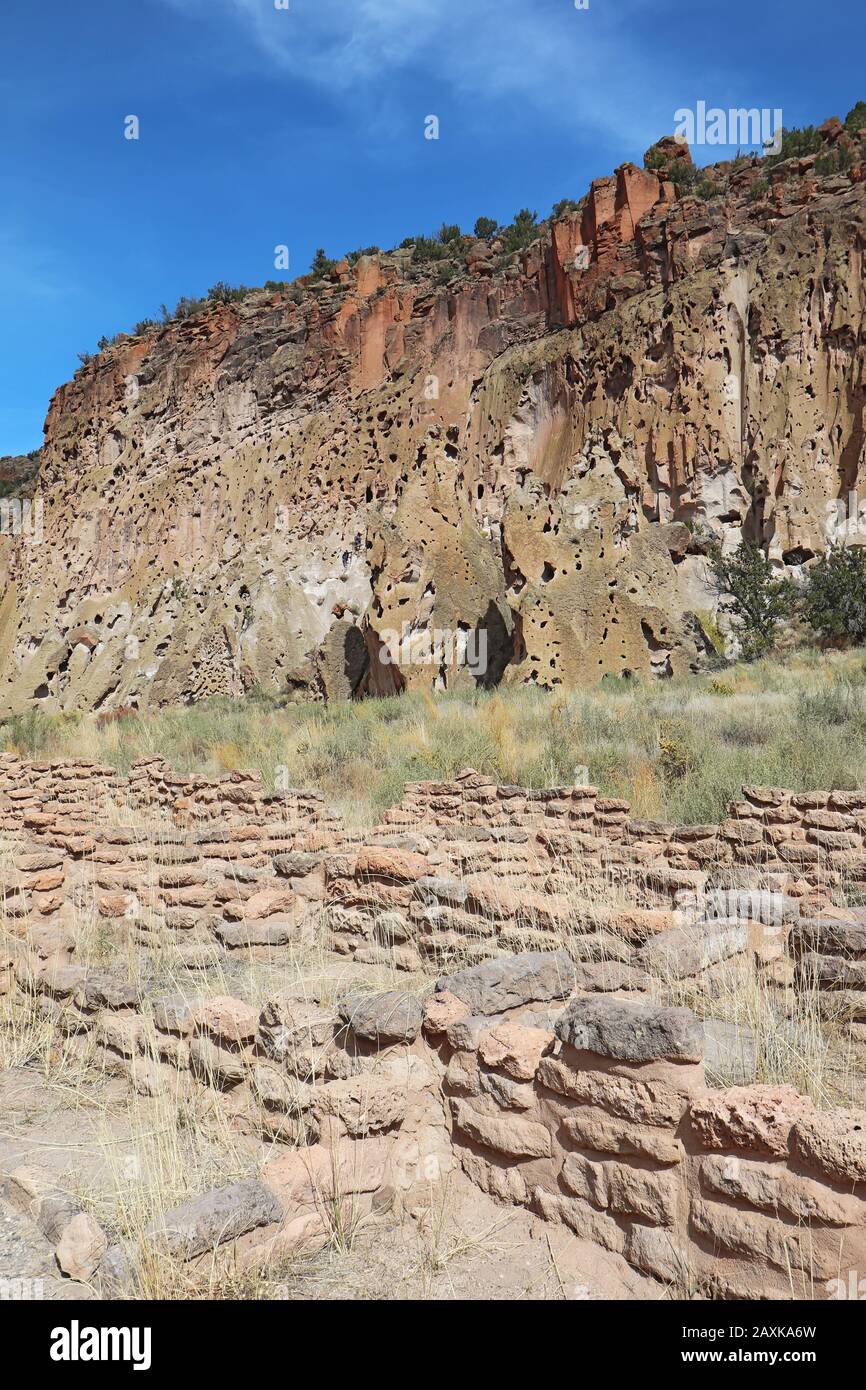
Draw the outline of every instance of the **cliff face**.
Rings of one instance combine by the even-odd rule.
[[[418,687],[534,682],[547,687],[593,682],[606,673],[662,676],[699,666],[708,645],[700,620],[714,603],[692,522],[711,529],[733,546],[743,536],[762,540],[780,566],[799,567],[826,546],[827,505],[857,489],[864,468],[866,188],[862,168],[820,179],[811,157],[776,166],[767,191],[760,164],[716,166],[717,198],[679,197],[667,174],[623,166],[516,258],[467,242],[459,278],[438,287],[412,269],[410,250],[363,258],[305,286],[300,302],[264,291],[118,344],[85,366],[51,401],[40,468],[44,539],[0,538],[6,581],[0,613],[0,713],[24,708],[103,709],[263,690],[332,697]],[[460,644],[486,641],[487,665],[463,665]]]

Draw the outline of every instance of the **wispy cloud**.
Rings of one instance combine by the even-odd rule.
[[[540,112],[555,125],[627,141],[640,138],[656,113],[647,110],[646,63],[630,35],[640,0],[591,0],[591,9],[578,11],[570,0],[289,0],[289,10],[275,8],[274,0],[163,0],[209,26],[220,19],[232,23],[240,40],[254,46],[265,64],[320,87],[335,99],[360,99],[369,104],[359,111],[359,119],[373,117],[377,98],[404,79],[422,72],[433,84],[479,102],[519,100],[525,110]],[[681,104],[682,92],[663,93],[657,78],[649,98],[660,110]],[[667,8],[669,0],[658,0],[659,10]]]

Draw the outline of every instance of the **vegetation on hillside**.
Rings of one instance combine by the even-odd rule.
[[[804,594],[804,613],[809,626],[824,640],[843,646],[863,643],[866,639],[866,546],[835,545],[809,569]]]
[[[743,542],[735,551],[724,554],[716,541],[710,541],[706,548],[710,567],[725,608],[732,617],[739,655],[748,662],[772,652],[783,624],[800,618],[820,643],[841,647],[859,645],[866,641],[866,546],[836,544],[811,565],[799,589],[788,577],[780,577],[763,551],[752,542]]]
[[[732,554],[724,554],[717,543],[708,545],[708,559],[719,590],[736,618],[736,632],[742,657],[748,661],[767,655],[774,645],[781,622],[792,614],[796,595],[794,585],[787,578],[778,578],[770,562],[761,549],[752,542],[744,542]]]
[[[791,158],[816,154],[815,171],[821,176],[848,171],[856,159],[866,159],[866,102],[858,101],[845,117],[843,138],[830,147],[815,127],[783,129],[780,152],[767,154],[759,163],[767,171]],[[474,239],[497,243],[501,249],[497,267],[501,269],[547,230],[551,221],[578,209],[583,205],[567,197],[556,201],[548,218],[539,222],[537,213],[523,207],[506,226],[484,215],[474,223]],[[163,304],[160,318],[143,318],[129,333],[121,332],[98,339],[97,353],[78,353],[82,364],[130,337],[156,332],[166,323],[195,317],[217,304],[239,302],[257,291],[244,285],[232,286],[220,281],[201,298],[181,296],[172,312]],[[411,250],[411,263],[420,269],[431,267],[438,282],[446,283],[459,272],[467,239],[458,224],[445,224],[432,236],[421,234],[405,238],[400,250]],[[643,156],[646,170],[666,169],[680,196],[690,193],[706,202],[724,195],[726,181],[713,165],[701,170],[687,159],[673,159],[655,144]],[[263,287],[264,292],[284,292],[295,304],[302,299],[304,285],[331,277],[339,262],[317,248],[308,274],[292,282],[268,280]],[[362,256],[379,252],[379,247],[371,246],[346,253],[350,265]],[[770,186],[764,174],[751,196],[758,199]],[[740,156],[728,166],[717,166],[723,171],[748,162]]]

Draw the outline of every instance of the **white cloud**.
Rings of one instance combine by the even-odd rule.
[[[274,0],[165,0],[210,26],[219,10],[274,68],[319,86],[335,98],[368,98],[371,108],[401,76],[422,74],[464,96],[476,96],[480,105],[491,100],[519,100],[527,111],[541,112],[549,122],[588,134],[601,133],[620,141],[640,140],[648,128],[657,135],[658,112],[683,104],[678,90],[664,104],[657,73],[650,94],[655,109],[647,112],[647,65],[630,38],[630,22],[641,0],[590,0],[590,10],[578,11],[571,0],[543,4],[538,0],[289,0],[290,10],[275,9]],[[422,82],[417,93],[422,105],[425,92]]]

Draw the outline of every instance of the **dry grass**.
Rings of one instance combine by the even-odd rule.
[[[740,957],[715,967],[713,989],[694,981],[658,981],[657,992],[668,1003],[690,1007],[698,1018],[718,1020],[742,1030],[749,1042],[728,1071],[724,1067],[708,1077],[711,1084],[787,1084],[812,1098],[818,1108],[826,1109],[845,1104],[855,1104],[862,1093],[862,1064],[855,1042],[843,1029],[822,1019],[817,988],[783,989],[757,970],[740,968]]]
[[[268,785],[284,784],[322,789],[353,824],[370,825],[401,796],[405,781],[446,778],[470,765],[502,781],[537,787],[573,783],[575,768],[585,766],[604,795],[629,797],[637,816],[686,823],[718,821],[744,781],[790,786],[799,789],[866,786],[866,709],[863,702],[863,654],[804,651],[785,658],[731,667],[722,673],[648,685],[614,680],[585,691],[547,693],[528,686],[474,694],[415,695],[353,704],[283,706],[264,700],[211,702],[188,708],[138,713],[107,723],[85,715],[45,716],[35,712],[6,721],[0,729],[0,746],[27,757],[82,756],[97,758],[125,772],[137,757],[162,755],[179,770],[218,774],[238,768],[257,768]]]

